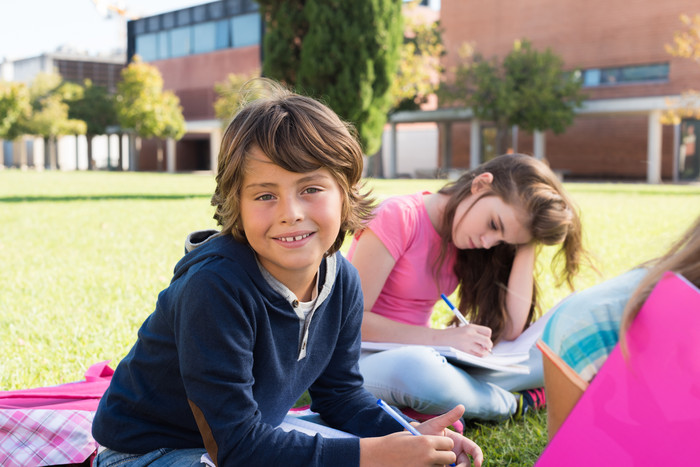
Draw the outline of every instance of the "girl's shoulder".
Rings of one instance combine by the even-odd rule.
[[[418,218],[425,209],[425,205],[423,195],[426,193],[420,192],[412,194],[392,196],[384,200],[380,203],[375,211],[375,216],[390,217],[407,220]]]

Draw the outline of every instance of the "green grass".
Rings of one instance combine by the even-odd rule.
[[[213,176],[201,175],[100,172],[91,173],[0,171],[0,356],[0,391],[58,384],[81,379],[89,364],[110,359],[113,368],[133,344],[138,327],[153,310],[157,293],[169,284],[173,267],[182,254],[185,236],[193,230],[215,227],[209,199],[214,187]],[[581,207],[588,247],[597,258],[604,278],[613,276],[663,252],[672,240],[700,214],[700,186],[649,186],[642,184],[568,184],[567,188]],[[484,448],[488,465],[532,465],[546,444],[546,416],[542,413],[501,424],[471,424],[467,433]],[[444,182],[436,180],[366,180],[378,200],[390,195],[437,189]],[[555,286],[547,267],[553,250],[547,248],[540,257],[539,275],[543,291],[542,306],[546,310],[569,292]],[[590,285],[602,279],[586,273],[579,282],[579,288]],[[445,307],[438,305],[436,326],[450,314]]]

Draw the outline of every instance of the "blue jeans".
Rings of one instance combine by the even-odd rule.
[[[142,455],[123,453],[107,449],[99,454],[95,459],[92,467],[143,467],[147,466],[152,467],[200,467],[204,465],[200,460],[202,455],[206,453],[206,449],[172,449],[162,448]]]
[[[517,400],[511,391],[515,391],[543,386],[542,360],[538,349],[533,346],[529,360],[523,363],[530,367],[531,371],[529,375],[515,374],[472,368],[465,369],[451,364],[435,350],[429,347],[405,347],[374,353],[364,352],[360,359],[360,369],[365,381],[364,385],[374,396],[384,399],[387,403],[400,407],[408,407],[418,412],[428,414],[441,414],[460,404],[465,406],[465,419],[495,420],[504,420],[514,414],[517,408]]]

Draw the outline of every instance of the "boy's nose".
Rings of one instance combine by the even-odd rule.
[[[281,222],[286,223],[292,224],[297,222],[303,219],[303,211],[299,203],[296,199],[290,198],[292,199],[286,198],[281,200],[280,205],[280,218]]]

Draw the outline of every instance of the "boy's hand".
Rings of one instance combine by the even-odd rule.
[[[455,464],[460,467],[467,467],[471,465],[470,456],[474,459],[474,467],[481,467],[483,460],[483,455],[481,450],[474,442],[459,434],[446,428],[459,419],[464,412],[464,406],[459,405],[450,411],[421,424],[415,426],[424,436],[415,436],[405,431],[378,438],[364,438],[360,440],[360,467],[398,466],[397,467],[446,465]]]
[[[456,457],[456,462],[457,466],[470,466],[470,456],[473,458],[475,467],[481,467],[483,460],[483,454],[479,446],[471,440],[447,428],[459,419],[463,415],[465,408],[461,404],[446,413],[431,419],[417,426],[418,431],[426,435],[442,435],[453,440],[454,445],[452,449]]]
[[[456,461],[456,456],[453,451],[454,443],[450,437],[429,435],[423,436],[416,436],[404,431],[381,437],[371,438],[361,438],[360,443],[360,467],[423,467],[439,465],[448,465]]]

